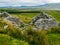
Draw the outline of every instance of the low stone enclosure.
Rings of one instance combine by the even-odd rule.
[[[55,27],[59,25],[59,24],[58,20],[57,22],[55,18],[43,12],[42,12],[37,16],[33,17],[30,23],[31,24],[29,24],[26,26],[31,25],[35,25],[33,26],[37,29],[42,29],[46,30],[46,29]],[[0,18],[3,17],[5,17],[4,20],[8,20],[8,21],[12,22],[12,24],[16,25],[14,26],[21,28],[18,26],[25,25],[26,25],[21,19],[11,16],[9,13],[5,12],[1,13],[0,14]]]

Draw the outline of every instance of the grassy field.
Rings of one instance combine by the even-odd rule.
[[[28,44],[31,45],[60,45],[60,27],[55,29],[50,29],[52,30],[48,29],[50,31],[44,31],[34,30],[30,27],[32,26],[27,27],[24,31],[20,31],[19,29],[16,29],[12,27],[13,28],[10,27],[6,29],[3,29],[3,28],[6,23],[4,23],[0,21],[0,45],[28,45]],[[25,23],[29,23],[33,17],[34,17],[40,14],[41,13],[10,13],[11,15],[19,18],[25,22]],[[59,23],[60,21],[60,11],[58,10],[43,10],[43,12],[45,12],[50,15],[54,17]],[[22,33],[23,33],[23,34],[22,35]],[[23,40],[23,41],[22,42],[22,40]],[[11,44],[9,44],[9,43],[10,43]]]
[[[24,16],[28,17],[33,18],[33,17],[38,15],[40,13],[15,13],[17,14],[13,13],[10,15],[14,15],[19,17],[20,16],[26,17]]]
[[[18,17],[24,21],[24,22],[28,22],[31,21],[32,18],[38,15],[40,15],[40,13],[11,13],[11,15]],[[55,18],[59,23],[60,21],[60,11],[58,10],[59,11],[55,10],[45,10],[42,12],[46,12],[49,16],[50,15]]]

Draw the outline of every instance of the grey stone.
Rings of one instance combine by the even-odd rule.
[[[6,17],[10,16],[10,14],[6,12],[2,12],[4,13],[0,13],[0,17]]]
[[[46,29],[58,26],[58,23],[54,17],[50,16],[47,14],[42,12],[41,14],[37,16],[32,19],[31,24],[35,24],[33,25],[38,29],[42,29],[46,30]]]
[[[23,22],[18,18],[10,16],[11,17],[4,18],[7,20],[13,22],[11,23],[18,27],[19,26],[23,24]]]
[[[23,21],[18,18],[14,17],[8,13],[6,12],[2,12],[4,13],[0,13],[0,18],[3,17],[5,18],[2,20],[7,20],[11,22],[12,24],[18,28],[20,26],[24,24]]]

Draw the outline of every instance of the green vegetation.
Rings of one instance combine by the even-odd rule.
[[[16,17],[18,17],[26,23],[29,23],[33,17],[38,15],[40,13],[15,13],[17,14],[14,13],[10,14]]]
[[[0,45],[27,45],[29,44],[25,42],[20,40],[15,39],[12,37],[6,34],[0,34]]]
[[[21,12],[25,13],[29,12],[27,13],[33,13],[31,12],[35,13],[39,13],[40,9],[36,10],[38,9],[32,9],[34,8],[31,9],[27,8],[29,9],[25,8],[27,9],[21,8],[16,9],[18,8],[0,8],[0,12],[4,12],[15,13],[23,13]]]
[[[35,30],[31,30],[33,29],[29,26],[29,27],[22,31],[18,30],[20,29],[12,28],[8,28],[4,30],[0,30],[0,31],[1,34],[5,34],[9,35],[14,38],[21,40],[22,40],[29,43],[31,45],[48,45],[49,44],[48,40],[46,36],[46,32],[45,31],[41,31],[37,30],[39,31]],[[28,31],[28,29],[29,29],[29,30]]]
[[[48,13],[48,14],[53,16],[56,20],[60,22],[60,15],[59,17],[60,13],[60,10],[55,10],[49,11],[50,10],[46,11],[43,11],[47,13]]]
[[[4,34],[9,35],[14,38],[18,40],[20,40],[18,42],[21,40],[27,42],[31,45],[59,45],[60,43],[59,44],[60,40],[60,35],[59,37],[60,33],[59,34],[60,30],[60,27],[56,27],[56,29],[54,28],[47,30],[33,30],[31,26],[29,26],[24,30],[22,32],[22,30],[11,27],[13,28],[10,28],[10,27],[6,29],[0,30],[0,34]],[[52,31],[52,29],[53,29],[53,30]],[[7,35],[7,37],[8,37],[8,36]],[[2,40],[2,39],[1,38],[1,40]],[[5,41],[4,40],[4,42],[5,42]],[[13,42],[13,44],[14,44],[14,43]]]
[[[60,27],[57,27],[46,30],[37,30],[31,29],[34,27],[30,26],[25,27],[25,28],[26,29],[22,30],[19,28],[17,28],[13,26],[9,23],[9,27],[6,29],[4,29],[4,24],[5,26],[8,22],[7,23],[3,21],[0,21],[0,45],[60,45]],[[15,14],[15,12],[13,13],[10,12],[11,15],[17,17],[21,19],[26,23],[30,23],[31,19],[35,16],[39,15],[41,13],[28,13],[30,12],[26,13],[28,12],[24,13],[26,12],[22,13],[20,11],[18,12],[17,13],[18,9]],[[58,22],[60,22],[60,18],[59,14],[60,16],[60,11],[58,10],[41,10],[44,12],[48,13],[48,14],[53,16]],[[3,9],[2,8],[2,10],[3,10]],[[8,9],[8,11],[9,11],[9,10]],[[22,10],[22,12],[23,12],[23,11]],[[40,11],[39,10],[39,12],[40,12]]]
[[[17,15],[20,16],[24,16],[32,18],[33,17],[38,15],[40,13],[15,13],[17,14],[13,13],[11,14],[17,16]]]
[[[24,21],[25,23],[29,23],[34,16],[40,15],[40,13],[11,13],[11,15],[18,17]],[[59,14],[60,16],[60,11],[58,10],[45,10],[41,12],[46,12],[48,14],[52,16],[59,22],[60,22],[60,18]]]
[[[52,45],[60,45],[60,34],[56,33],[52,33],[47,35],[48,39],[51,44]]]

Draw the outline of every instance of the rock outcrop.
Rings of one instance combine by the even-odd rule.
[[[46,29],[58,26],[58,22],[56,21],[54,17],[48,15],[48,14],[41,12],[41,14],[37,16],[32,19],[31,24],[32,24],[36,27],[35,28],[39,29],[43,29],[46,30]]]

